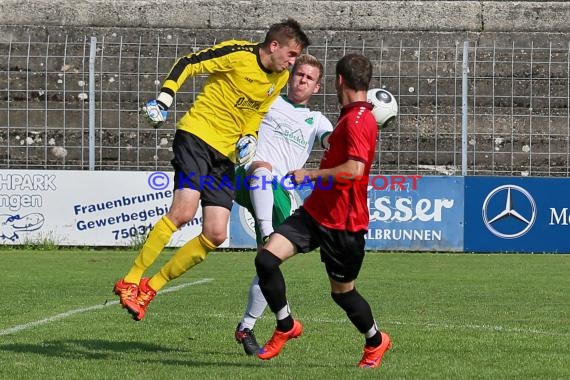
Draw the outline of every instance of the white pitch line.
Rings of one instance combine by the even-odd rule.
[[[484,330],[494,332],[514,333],[517,334],[540,335],[560,337],[565,337],[570,336],[570,333],[567,333],[555,331],[548,331],[529,328],[504,327],[499,325],[475,324],[463,324],[465,325],[458,324],[427,322],[426,323],[416,322],[387,321],[381,321],[381,325],[387,325],[416,326],[426,328],[437,328],[445,330],[457,329]],[[330,323],[349,322],[349,319],[330,319],[309,318],[309,320],[321,323]]]
[[[477,324],[469,324],[461,325],[445,323],[409,323],[394,321],[387,321],[386,324],[403,325],[413,325],[428,328],[437,328],[446,330],[457,329],[461,329],[484,330],[494,332],[498,332],[533,335],[540,335],[560,337],[565,337],[570,336],[570,333],[566,333],[554,331],[549,331],[527,328],[506,327],[498,325],[489,325],[485,324],[481,325]]]
[[[427,323],[415,322],[406,322],[382,320],[381,325],[417,326],[419,328],[450,330],[464,329],[471,330],[477,330],[493,332],[498,332],[514,334],[539,335],[559,337],[569,337],[570,333],[534,329],[530,328],[504,327],[499,325],[473,324],[468,324],[462,325],[458,324],[426,322]],[[350,323],[349,319],[343,318],[334,319],[313,317],[301,317],[300,321],[308,321],[325,324]],[[225,319],[230,320],[234,319],[238,320],[242,315],[230,315],[226,313],[219,313],[217,314],[209,314],[207,317]]]
[[[8,329],[0,330],[0,336],[13,334],[27,329],[63,319],[76,314],[96,310],[103,309],[103,308],[119,304],[119,301],[110,301],[103,304],[72,310],[49,317],[40,320],[14,326]],[[159,291],[159,294],[167,293],[177,291],[186,287],[210,282],[214,280],[208,278],[175,286]]]

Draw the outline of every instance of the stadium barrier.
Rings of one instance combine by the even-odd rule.
[[[570,219],[565,194],[570,178],[424,176],[380,190],[369,185],[370,227],[365,239],[367,250],[462,252],[537,252],[570,253],[570,243],[566,237]],[[76,246],[135,246],[141,243],[153,224],[168,211],[172,198],[173,172],[10,170],[0,170],[0,245],[40,244],[45,243]],[[255,241],[252,216],[243,208],[237,205],[233,208],[228,229],[228,238],[221,247],[226,248],[255,248]],[[169,246],[178,247],[201,231],[202,213],[200,208],[194,219],[174,234]],[[305,186],[296,191],[294,202],[300,205],[312,189]]]
[[[375,70],[370,87],[387,89],[395,96],[399,110],[395,123],[380,130],[373,171],[384,174],[525,176],[570,177],[570,152],[568,148],[570,91],[570,44],[564,33],[503,39],[493,33],[478,33],[471,35],[440,33],[434,35],[401,33],[393,34],[372,30],[355,34],[321,30],[311,33],[312,46],[307,51],[320,59],[324,66],[321,90],[311,98],[311,108],[324,114],[334,123],[339,111],[335,82],[334,67],[339,57],[348,52],[364,53],[372,62]],[[177,121],[185,114],[202,89],[207,76],[197,75],[182,86],[163,126],[156,130],[146,122],[139,112],[142,104],[155,97],[174,61],[182,54],[207,48],[231,31],[202,29],[194,39],[185,30],[163,30],[157,34],[155,29],[91,31],[94,35],[86,36],[83,30],[70,33],[69,29],[17,28],[6,26],[5,39],[0,41],[0,169],[69,170],[171,171],[171,148]],[[316,167],[323,152],[318,143],[309,156],[306,167]],[[250,33],[240,28],[239,38],[245,38]]]

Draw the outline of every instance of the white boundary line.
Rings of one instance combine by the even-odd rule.
[[[402,325],[414,325],[426,328],[442,329],[446,330],[459,329],[484,330],[484,331],[497,332],[520,334],[552,336],[559,337],[565,337],[570,336],[570,333],[565,333],[554,331],[547,331],[528,328],[505,327],[498,325],[489,325],[485,324],[481,325],[473,324],[458,325],[446,323],[407,323],[395,321],[386,321],[385,324]]]
[[[84,308],[76,309],[72,310],[39,320],[18,325],[0,331],[0,336],[9,335],[34,327],[42,325],[63,319],[76,314],[92,311],[119,304],[119,301],[113,301],[107,302],[107,300],[104,304],[96,305]],[[211,282],[214,279],[206,278],[200,280],[175,286],[159,291],[159,294],[167,293],[177,291],[189,286]]]
[[[484,324],[480,325],[476,324],[453,324],[442,322],[438,323],[434,322],[428,322],[424,323],[414,322],[388,321],[381,321],[381,325],[419,326],[417,327],[448,330],[457,329],[480,330],[492,332],[497,332],[534,335],[535,334],[547,336],[564,337],[570,336],[570,333],[566,333],[554,331],[549,331],[527,328],[505,327],[498,325],[488,325]],[[337,323],[350,322],[346,319],[336,319],[338,320],[329,319],[309,318],[309,320],[320,323]]]
[[[409,322],[382,320],[381,326],[391,325],[398,326],[417,326],[417,328],[451,330],[477,330],[491,332],[496,332],[514,334],[537,335],[560,337],[570,337],[570,333],[541,330],[529,328],[505,327],[499,325],[475,324],[452,324],[444,322],[427,322],[423,323],[419,322]],[[351,323],[348,319],[344,318],[334,319],[310,317],[300,317],[300,321],[309,321],[317,323],[328,324]],[[219,313],[217,314],[207,314],[208,317],[224,319],[233,319],[238,320],[242,316]]]

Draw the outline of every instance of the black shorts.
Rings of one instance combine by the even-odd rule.
[[[331,229],[323,226],[310,216],[306,210],[301,206],[274,231],[284,236],[297,247],[298,252],[305,253],[320,247],[321,260],[325,265],[328,276],[339,282],[350,282],[357,278],[362,265],[365,253],[365,246],[364,231],[356,232]]]
[[[174,184],[174,190],[188,188],[201,192],[201,206],[221,206],[231,210],[234,198],[235,176],[235,166],[233,162],[193,134],[182,130],[177,130],[173,143],[174,158],[171,162],[175,171]]]

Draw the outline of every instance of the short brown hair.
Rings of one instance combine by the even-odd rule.
[[[301,28],[300,24],[296,20],[289,18],[281,22],[271,25],[266,35],[263,45],[267,47],[274,40],[278,41],[281,44],[287,44],[291,40],[295,40],[300,46],[302,50],[309,46],[310,42],[308,38]]]
[[[369,85],[372,75],[372,63],[368,58],[360,54],[347,54],[338,61],[336,65],[336,76],[340,75],[344,78],[346,86],[351,89],[357,91],[366,91],[369,89]]]
[[[317,58],[310,54],[305,53],[298,56],[292,69],[292,73],[295,73],[298,66],[303,65],[307,65],[312,66],[318,69],[319,71],[319,75],[316,82],[320,82],[324,73],[324,69],[322,64]]]

